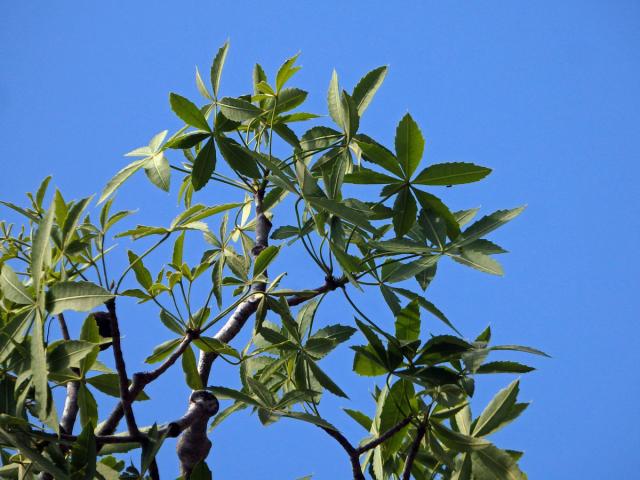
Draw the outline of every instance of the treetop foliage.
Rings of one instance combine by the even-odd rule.
[[[200,100],[170,93],[170,108],[185,125],[171,135],[165,129],[125,156],[135,159],[111,178],[97,199],[66,200],[58,189],[49,195],[49,176],[29,198],[26,206],[5,201],[1,204],[22,216],[22,224],[0,223],[0,475],[4,478],[109,479],[160,478],[155,458],[167,437],[180,437],[177,452],[183,478],[211,479],[206,457],[211,446],[206,434],[240,410],[250,409],[264,426],[288,418],[322,429],[339,443],[348,457],[354,479],[526,479],[518,464],[522,452],[495,446],[489,437],[522,414],[529,404],[518,400],[519,378],[505,385],[479,413],[470,411],[477,379],[489,374],[524,374],[534,368],[512,360],[491,360],[492,352],[506,351],[545,355],[532,347],[493,344],[489,327],[470,339],[426,296],[443,258],[495,276],[504,272],[495,257],[507,251],[486,237],[521,213],[524,207],[499,210],[477,218],[478,208],[454,211],[440,198],[448,187],[481,181],[492,169],[466,162],[425,163],[425,140],[418,124],[408,112],[396,125],[393,145],[385,146],[360,130],[360,120],[387,75],[387,66],[369,71],[350,92],[342,87],[334,70],[327,92],[328,117],[301,110],[308,93],[294,85],[298,55],[288,58],[270,78],[259,64],[254,66],[251,92],[237,97],[224,96],[223,69],[229,46],[226,42],[212,61],[209,79],[195,71]],[[325,395],[349,396],[321,362],[343,343],[353,351],[353,374],[374,378],[372,417],[355,408],[343,412],[363,428],[363,440],[352,442],[320,412]],[[115,209],[117,188],[140,170],[152,184],[166,192],[177,181],[181,212],[168,224],[119,229],[120,222],[135,212]],[[173,338],[157,346],[146,358],[150,371],[128,373],[119,337],[131,320],[118,315],[117,304],[153,302],[159,314],[156,328],[171,331]],[[139,402],[153,402],[143,389],[177,363],[192,394],[185,415],[139,427],[134,414]],[[318,282],[300,290],[290,288],[275,259],[301,250],[317,272]],[[322,322],[322,302],[330,295],[342,295],[352,308],[342,324]],[[209,373],[218,357],[237,369],[242,388],[210,384]],[[389,310],[368,317],[352,295],[355,290],[383,298]],[[200,191],[227,188],[236,193],[237,202],[211,205],[196,202]],[[124,271],[113,271],[114,239],[126,237],[143,246],[127,251]],[[65,313],[87,312],[79,338],[70,338]],[[98,407],[105,395],[120,399],[112,413]],[[433,334],[426,319],[441,321],[450,333]],[[199,248],[206,242],[195,265],[186,262],[184,253]],[[232,341],[242,329],[252,332],[244,347]],[[53,390],[66,387],[65,405],[56,405]],[[209,293],[200,299],[194,284]],[[102,360],[112,355],[112,369]]]

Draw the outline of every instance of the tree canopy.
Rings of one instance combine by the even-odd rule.
[[[168,103],[185,126],[170,135],[165,129],[125,156],[135,158],[109,181],[97,199],[66,200],[59,190],[50,194],[48,176],[25,204],[2,201],[2,205],[22,215],[22,224],[0,223],[0,476],[11,478],[100,479],[160,478],[155,458],[167,437],[179,437],[177,453],[183,478],[209,479],[216,465],[206,464],[211,445],[207,434],[222,422],[233,422],[233,413],[249,408],[264,426],[283,420],[305,422],[336,440],[349,459],[353,479],[526,479],[518,464],[522,452],[495,445],[489,437],[519,416],[529,404],[519,400],[519,378],[506,384],[480,412],[471,412],[470,398],[483,375],[528,373],[534,368],[513,360],[492,359],[492,352],[507,351],[546,355],[529,346],[493,344],[489,327],[468,339],[426,295],[443,259],[496,276],[504,272],[495,257],[507,251],[486,237],[523,212],[520,206],[478,216],[478,208],[454,211],[441,198],[448,187],[478,182],[491,173],[491,168],[463,162],[433,163],[424,161],[425,139],[416,121],[407,113],[396,125],[393,145],[387,147],[360,130],[360,120],[387,75],[387,66],[369,71],[350,91],[343,89],[334,70],[327,92],[328,117],[301,110],[308,93],[294,85],[298,56],[288,58],[271,78],[259,64],[254,67],[251,94],[223,97],[222,73],[229,45],[225,43],[215,55],[207,80],[196,70],[199,101],[171,92]],[[320,411],[325,395],[348,396],[322,361],[343,343],[353,350],[352,373],[373,378],[374,416],[368,416],[359,409],[345,409],[345,419],[363,427],[362,439],[350,439]],[[182,210],[169,224],[118,228],[134,211],[115,209],[117,188],[141,170],[154,186],[166,191],[177,181]],[[154,303],[158,312],[157,329],[168,329],[175,337],[157,346],[146,359],[149,370],[134,373],[128,368],[120,340],[129,320],[118,314],[117,306],[123,302]],[[171,368],[183,368],[185,382],[192,391],[185,413],[144,427],[138,424],[135,413],[139,402],[151,402],[144,389]],[[291,288],[276,258],[302,252],[321,281],[302,290]],[[327,323],[322,314],[323,300],[331,295],[343,295],[351,307],[343,323]],[[218,358],[237,367],[241,388],[212,384],[209,373]],[[389,311],[367,316],[352,293],[383,297]],[[141,247],[126,252],[127,265],[121,272],[114,269],[111,258],[119,253],[113,239],[129,238]],[[235,203],[197,204],[200,191],[214,199],[219,188],[227,188],[237,196]],[[87,312],[79,338],[71,338],[65,317],[68,312]],[[119,399],[111,413],[98,408],[105,395]],[[232,340],[241,331],[250,331],[250,341],[243,347]],[[56,405],[53,390],[66,387],[64,405]],[[439,320],[450,333],[435,334],[428,325]],[[198,251],[199,263],[188,264],[184,253]],[[192,294],[195,284],[209,292],[202,298]]]

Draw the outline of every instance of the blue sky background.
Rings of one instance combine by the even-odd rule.
[[[637,250],[640,242],[638,174],[640,121],[640,4],[631,0],[554,2],[335,2],[112,2],[5,2],[0,20],[0,198],[15,201],[49,173],[68,199],[96,193],[126,161],[121,154],[146,143],[157,131],[180,126],[167,104],[170,90],[195,98],[194,66],[207,73],[213,55],[227,37],[232,41],[222,86],[225,96],[249,92],[252,66],[257,60],[273,73],[282,60],[300,50],[303,67],[295,83],[311,92],[306,110],[326,113],[324,98],[333,67],[349,90],[367,70],[388,63],[391,72],[363,120],[362,130],[390,145],[398,120],[409,110],[426,135],[426,161],[469,161],[492,167],[494,172],[485,182],[439,192],[455,208],[482,206],[484,213],[528,203],[526,213],[492,237],[513,253],[501,258],[507,275],[498,279],[447,262],[429,291],[429,297],[471,338],[490,323],[497,342],[528,344],[552,353],[552,360],[520,358],[540,368],[523,379],[521,399],[534,401],[522,419],[494,437],[499,446],[526,450],[522,465],[532,479],[632,478],[640,466],[638,347],[640,306]],[[286,420],[264,429],[255,418],[241,413],[217,429],[210,461],[217,479],[293,479],[312,472],[317,479],[345,478],[349,468],[341,448],[316,428]],[[356,406],[372,413],[371,381],[349,375],[352,354],[345,347],[325,364],[353,400],[328,398],[323,411],[355,442],[365,433],[337,409]],[[130,371],[138,370],[153,346],[170,337],[153,308],[121,306]],[[154,188],[140,174],[118,193],[117,207],[139,209],[140,223],[165,223],[176,214],[175,187],[169,196]],[[140,423],[171,420],[185,409],[187,393],[179,366],[148,390],[154,401],[136,406]],[[322,274],[304,266],[299,257],[279,258],[276,269],[290,272],[291,285],[303,288],[322,284]],[[351,314],[337,298],[321,310],[321,322],[350,322]],[[235,370],[217,362],[211,383],[237,385]],[[480,383],[479,404],[511,380],[506,376]],[[195,200],[212,204],[229,200],[228,192],[208,189]],[[171,444],[163,449],[160,467],[174,474],[176,466]],[[375,316],[381,300],[375,296],[364,305]],[[423,317],[424,324],[440,331],[435,319]],[[1,218],[16,219],[4,209]]]

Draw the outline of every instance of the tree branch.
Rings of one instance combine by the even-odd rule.
[[[411,422],[414,417],[412,415],[407,417],[394,426],[388,429],[375,439],[361,446],[356,449],[357,454],[360,455],[371,449],[372,449],[383,443],[401,430]]]
[[[183,339],[178,348],[156,369],[149,372],[138,372],[133,375],[131,386],[129,388],[129,397],[133,402],[147,385],[152,382],[160,376],[174,364],[181,356],[193,340],[199,337],[198,332],[188,331],[186,335]],[[106,421],[97,430],[98,435],[108,435],[113,434],[124,414],[123,404],[120,401],[116,406]]]
[[[79,381],[71,381],[66,384],[66,389],[67,391],[63,411],[60,422],[60,427],[63,432],[69,434],[73,434],[73,428],[77,418],[78,410],[78,399]],[[61,329],[63,340],[70,340],[70,337],[67,325],[63,314],[61,313],[57,316]],[[72,369],[76,372],[77,372],[77,369]]]
[[[105,304],[110,315],[112,339],[112,345],[114,356],[115,364],[119,379],[119,389],[121,401],[129,433],[134,437],[140,435],[133,412],[131,404],[131,397],[129,393],[129,382],[126,370],[126,366],[121,347],[119,326],[116,312],[115,299],[110,299]]]
[[[348,283],[348,279],[345,276],[337,279],[331,276],[327,276],[323,285],[315,289],[305,293],[289,297],[287,300],[288,306],[296,306],[314,298],[319,295],[341,288]]]
[[[223,326],[213,337],[226,343],[233,339],[243,327],[246,322],[256,310],[259,302],[260,296],[252,295],[245,301],[241,303]],[[263,206],[263,202],[265,191],[264,183],[255,193],[254,200],[256,213],[255,230],[255,245],[251,253],[255,257],[268,246],[268,238],[272,225],[271,221],[266,217]],[[212,364],[215,359],[218,355],[214,352],[201,352],[199,359],[198,370],[201,378],[202,384],[206,386],[208,382]],[[251,287],[251,292],[264,292],[266,285],[264,282],[254,282]]]
[[[357,451],[344,435],[338,431],[324,427],[320,427],[340,444],[346,452],[348,454],[352,468],[353,478],[355,480],[365,480],[359,461],[359,455]]]
[[[417,429],[415,438],[408,453],[403,471],[402,480],[410,480],[412,466],[419,451],[421,442],[425,435],[426,431],[427,419],[422,420]]]

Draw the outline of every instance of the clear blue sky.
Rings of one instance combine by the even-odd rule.
[[[494,168],[494,173],[483,183],[443,193],[455,209],[481,205],[485,212],[527,203],[524,215],[493,237],[512,253],[503,258],[507,276],[494,278],[449,264],[443,267],[429,295],[470,338],[491,323],[498,341],[533,345],[552,353],[553,360],[531,360],[540,369],[524,378],[521,397],[534,403],[521,419],[495,438],[496,444],[527,451],[522,465],[532,479],[633,478],[640,467],[639,351],[639,229],[640,121],[640,4],[634,1],[444,2],[335,1],[315,2],[147,2],[6,2],[0,20],[0,198],[15,200],[49,173],[68,198],[86,196],[101,189],[108,178],[124,164],[123,153],[146,143],[155,132],[179,126],[167,103],[170,90],[195,97],[194,67],[207,71],[216,49],[229,37],[232,45],[222,85],[229,95],[249,91],[251,67],[257,60],[272,72],[283,59],[301,50],[299,84],[311,92],[308,108],[325,113],[324,96],[333,67],[349,89],[363,73],[383,63],[391,66],[387,80],[365,116],[363,130],[388,142],[400,117],[410,110],[426,136],[428,161],[471,161]],[[317,429],[288,420],[264,429],[255,418],[240,414],[216,431],[211,459],[216,479],[292,479],[312,472],[318,480],[344,478],[349,468],[340,448]],[[130,369],[139,369],[146,352],[169,335],[150,308],[123,307],[126,316],[124,348],[131,354]],[[175,213],[175,190],[165,195],[139,176],[119,193],[118,206],[138,209],[142,223],[164,222]],[[363,432],[344,415],[329,413],[333,408],[365,404],[371,383],[338,372],[350,370],[351,354],[345,348],[326,364],[355,401],[329,399],[324,410],[355,442]],[[148,391],[155,401],[137,407],[143,422],[166,421],[184,410],[187,393],[179,367]],[[235,373],[221,363],[214,368],[214,383],[236,385]],[[350,321],[341,303],[335,301],[323,314],[327,321]],[[478,394],[480,402],[510,381],[507,376],[486,383]],[[161,467],[175,468],[172,445],[164,449]],[[279,269],[302,272],[295,260],[280,259]],[[213,203],[221,201],[209,190],[198,201]],[[323,281],[308,273],[310,287]],[[377,298],[368,308],[375,313]]]

